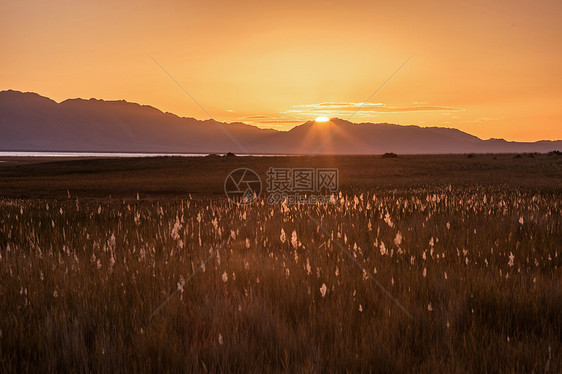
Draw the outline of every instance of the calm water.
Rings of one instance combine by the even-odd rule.
[[[32,152],[24,151],[20,152],[14,151],[0,151],[0,157],[73,157],[119,157],[123,158],[144,157],[161,157],[165,156],[176,157],[202,157],[209,155],[205,153],[124,153],[102,152]],[[261,154],[237,154],[237,156],[271,157],[276,156],[283,156],[285,155]],[[224,156],[224,154],[218,154],[216,155]]]

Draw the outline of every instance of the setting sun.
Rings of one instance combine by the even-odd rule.
[[[329,120],[329,118],[327,117],[319,116],[321,117],[317,117],[315,120],[315,122],[328,122]]]

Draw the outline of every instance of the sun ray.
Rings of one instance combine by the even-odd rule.
[[[315,119],[315,122],[321,123],[328,122],[330,119],[328,117],[320,116]]]

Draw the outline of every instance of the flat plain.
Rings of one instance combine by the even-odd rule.
[[[561,372],[562,364],[562,157],[552,154],[503,155],[377,156],[222,157],[103,159],[2,158],[0,170],[0,372],[58,372],[62,370],[105,372],[155,371],[272,372]],[[225,199],[223,182],[230,171],[242,167],[254,169],[265,183],[268,168],[338,168],[340,186],[331,204],[291,206],[267,203],[264,194],[252,205],[238,206]]]

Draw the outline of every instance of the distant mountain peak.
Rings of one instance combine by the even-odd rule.
[[[427,153],[469,153],[548,152],[562,149],[562,141],[510,142],[500,139],[483,140],[454,128],[409,126],[385,123],[355,123],[339,118],[333,118],[328,122],[319,123],[310,120],[287,131],[260,128],[241,122],[222,123],[212,119],[200,120],[188,117],[180,117],[153,107],[121,100],[82,99],[78,98],[65,100],[60,103],[36,93],[7,90],[0,92],[0,150],[27,151],[157,152],[222,153],[232,151],[236,153],[313,154],[333,153],[338,154]]]

